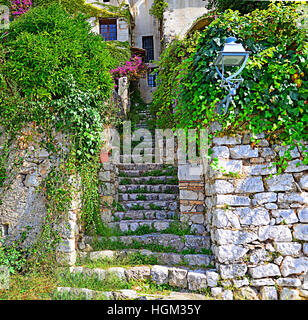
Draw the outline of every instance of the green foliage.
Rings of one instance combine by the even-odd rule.
[[[51,6],[34,8],[10,24],[9,32],[3,45],[6,51],[5,60],[0,69],[1,74],[15,82],[19,87],[22,95],[33,100],[49,100],[65,96],[63,80],[71,75],[75,79],[77,88],[83,90],[100,90],[103,97],[108,96],[113,86],[112,80],[109,73],[110,69],[118,63],[108,54],[109,52],[100,36],[90,33],[91,27],[82,15],[72,17],[56,4]]]
[[[175,234],[181,236],[195,234],[191,231],[191,227],[177,221],[176,222],[172,222],[169,227],[161,231],[161,233],[168,234]]]
[[[106,47],[109,52],[110,56],[116,62],[113,62],[114,67],[117,67],[125,64],[126,61],[130,60],[131,54],[130,48],[130,44],[126,41],[127,42],[113,41],[106,41],[105,43]]]
[[[267,140],[271,143],[280,143],[294,149],[297,144],[302,149],[302,158],[304,163],[308,163],[308,154],[301,141],[307,141],[307,102],[308,98],[307,89],[307,39],[306,32],[297,25],[298,16],[296,4],[285,6],[279,3],[271,3],[267,10],[257,10],[243,16],[230,10],[224,12],[202,32],[195,47],[191,51],[181,54],[186,57],[176,64],[177,53],[173,60],[164,56],[160,65],[161,74],[157,93],[154,99],[154,105],[158,109],[157,114],[164,117],[171,127],[200,129],[209,126],[212,122],[217,121],[222,125],[222,131],[213,134],[226,134],[248,130],[255,135],[264,132]],[[216,111],[216,104],[228,93],[220,87],[221,81],[218,76],[213,63],[225,40],[228,36],[235,36],[250,52],[248,63],[242,74],[245,81],[240,87],[234,99],[235,105],[231,106],[227,115],[219,115]],[[170,106],[175,105],[174,120],[170,123],[169,112],[159,103],[165,99]],[[167,68],[175,79],[172,85],[168,86],[167,77],[164,73]],[[282,159],[276,162],[281,167],[279,172],[288,164]],[[172,103],[171,97],[176,97],[176,102]],[[170,62],[175,63],[175,67],[170,67]],[[178,71],[177,75],[172,74],[174,69]],[[170,88],[177,94],[170,94]],[[285,156],[290,158],[289,150]],[[213,138],[211,133],[209,139]],[[166,91],[165,95],[162,90]]]
[[[33,7],[49,6],[53,4],[57,6],[61,6],[69,13],[75,15],[82,13],[90,17],[116,17],[120,16],[124,17],[128,17],[128,13],[127,6],[123,0],[120,6],[105,5],[99,2],[87,3],[86,0],[33,0]],[[104,8],[99,8],[94,5],[98,4]]]
[[[124,289],[130,289],[132,285],[122,279],[121,279],[114,274],[110,274],[107,278],[103,280],[99,280],[96,276],[87,276],[81,273],[72,274],[68,271],[57,276],[59,280],[59,285],[63,287],[80,288],[87,288],[92,290],[105,291],[110,291]]]
[[[80,265],[84,265],[89,268],[100,268],[104,269],[112,267],[130,266],[147,265],[153,265],[158,264],[157,257],[152,255],[145,255],[141,253],[138,251],[134,252],[127,252],[127,254],[121,254],[116,256],[112,258],[108,258],[100,259],[93,261],[88,258],[86,258],[78,263]]]
[[[67,219],[68,209],[75,191],[70,177],[80,175],[82,188],[81,224],[89,234],[97,229],[104,229],[100,217],[100,200],[97,174],[99,169],[98,153],[102,145],[101,134],[104,125],[117,124],[119,119],[117,106],[110,97],[114,86],[109,70],[117,66],[131,54],[127,43],[108,45],[99,36],[90,33],[91,27],[83,14],[73,16],[56,3],[48,2],[49,6],[38,6],[12,22],[8,34],[0,38],[0,124],[2,132],[7,137],[1,149],[0,172],[0,182],[1,192],[6,191],[13,174],[7,170],[8,156],[14,160],[12,171],[16,171],[18,166],[24,162],[19,149],[25,150],[32,143],[37,143],[59,161],[39,187],[43,194],[47,210],[41,231],[36,240],[18,260],[27,259],[24,269],[48,267],[55,264],[55,249],[61,240],[59,227],[59,222]],[[16,255],[13,251],[8,257],[12,256],[10,264],[20,272],[20,268],[14,261]],[[59,132],[67,145],[57,143]],[[16,142],[18,147],[13,150],[11,146]],[[27,235],[25,231],[22,235],[22,242]],[[0,254],[4,252],[4,246]]]
[[[168,7],[168,3],[164,0],[154,0],[154,2],[149,12],[150,12],[150,14],[154,16],[159,20],[161,21],[163,18],[163,14],[167,7]]]
[[[208,9],[214,8],[222,12],[228,9],[237,10],[243,14],[244,14],[248,13],[257,9],[265,9],[269,6],[269,1],[256,1],[234,0],[209,0],[207,7]]]
[[[9,267],[9,271],[12,275],[16,272],[21,271],[23,270],[26,264],[25,253],[25,251],[20,248],[20,241],[9,244],[6,244],[0,237],[0,265]]]
[[[155,117],[157,126],[161,128],[168,128],[172,127],[174,121],[173,108],[176,104],[179,91],[178,85],[181,80],[181,74],[183,71],[185,66],[180,63],[197,49],[195,49],[199,36],[198,32],[192,36],[183,40],[176,39],[164,50],[158,63],[159,70],[157,82],[158,84],[157,90],[153,93],[153,101],[150,108],[151,112]]]

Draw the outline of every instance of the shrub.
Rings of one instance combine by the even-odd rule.
[[[34,8],[11,23],[9,32],[3,44],[6,51],[4,64],[0,68],[0,73],[15,82],[20,89],[21,94],[32,100],[50,100],[64,96],[63,80],[70,74],[75,79],[77,88],[83,90],[100,90],[102,96],[106,97],[110,94],[113,84],[108,70],[117,65],[116,61],[110,56],[106,46],[101,37],[90,32],[91,27],[82,14],[73,17],[57,4],[51,6]]]

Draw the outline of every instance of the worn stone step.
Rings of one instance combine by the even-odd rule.
[[[128,210],[130,211],[122,212],[116,212],[114,213],[114,217],[121,220],[130,219],[136,219],[134,220],[143,219],[148,220],[155,219],[159,220],[170,219],[175,219],[178,215],[177,211],[154,210],[139,210],[133,211],[135,210]]]
[[[120,171],[123,170],[138,170],[142,171],[157,170],[162,170],[166,168],[172,168],[172,167],[176,168],[176,167],[170,164],[171,165],[161,164],[137,164],[131,163],[125,164],[118,164],[118,167]]]
[[[173,173],[172,169],[161,169],[160,172],[156,172],[153,170],[121,170],[120,172],[120,176],[123,177],[155,177],[166,176],[166,174],[173,174]],[[174,171],[174,177],[177,177],[177,173],[178,172]]]
[[[127,236],[114,236],[107,238],[111,241],[120,241],[127,246],[132,245],[134,241],[135,241],[141,244],[150,244],[159,245],[165,247],[169,247],[178,252],[185,250],[195,250],[196,252],[200,252],[204,249],[210,249],[211,245],[209,236],[197,235],[187,235],[181,236],[174,234],[170,234],[153,233],[138,236],[137,235]],[[89,236],[85,236],[84,243],[90,245],[93,241],[93,237]],[[96,241],[100,241],[105,237],[98,236]]]
[[[132,147],[131,150],[132,152],[140,154],[142,152],[144,152],[148,154],[154,154],[154,149],[153,147],[145,146],[147,147],[143,147],[135,146],[137,147]],[[123,155],[125,155],[124,153]]]
[[[187,267],[176,267],[157,265],[152,266],[144,265],[146,266],[126,267],[116,267],[104,269],[98,268],[91,269],[86,267],[70,267],[69,270],[72,277],[82,274],[84,278],[95,278],[101,281],[105,280],[112,275],[116,276],[123,281],[130,281],[135,280],[139,281],[148,280],[152,281],[157,284],[167,284],[170,286],[195,291],[204,290],[209,287],[213,287],[217,286],[219,276],[214,269],[200,269],[194,270]]]
[[[165,210],[172,211],[177,210],[179,206],[177,201],[171,201],[173,200],[167,201],[161,201],[157,200],[149,201],[139,200],[135,201],[131,200],[133,201],[121,201],[120,203],[126,211],[127,210]]]
[[[150,228],[154,228],[158,231],[161,231],[169,228],[172,221],[173,222],[175,221],[164,219],[166,220],[158,220],[154,219],[156,220],[123,220],[119,222],[112,222],[108,224],[112,229],[117,228],[121,231],[123,232],[132,231],[136,231],[138,228],[146,226]]]
[[[136,155],[138,156],[133,158],[133,155],[120,155],[120,163],[118,164],[135,164],[139,165],[144,164],[148,165],[153,164],[160,164],[160,159],[156,162],[155,156],[154,152],[151,156],[151,153],[145,160],[143,155]],[[162,163],[167,164],[167,159],[168,161],[170,160],[165,157],[167,156],[163,156],[161,161]],[[175,156],[174,160],[176,158]]]
[[[171,253],[157,252],[153,252],[149,250],[141,249],[126,249],[124,250],[116,250],[118,251],[107,250],[87,252],[79,252],[78,256],[81,262],[90,261],[94,262],[98,260],[115,259],[124,259],[128,257],[132,254],[138,253],[145,256],[150,257],[154,257],[157,259],[157,263],[169,266],[175,266],[184,264],[189,266],[206,267],[214,263],[214,256],[206,254],[185,254]]]
[[[162,184],[168,184],[169,180],[170,181],[173,181],[172,182],[177,180],[177,177],[171,176],[157,176],[153,177],[119,177],[119,184],[121,185],[124,179],[125,183],[128,179],[131,185],[132,184],[139,184],[137,185],[144,184],[149,184],[153,183],[153,185],[161,183]],[[169,183],[169,184],[173,184],[174,183]]]
[[[208,300],[207,296],[203,294],[183,292],[174,292],[172,291],[167,294],[150,294],[138,293],[137,291],[133,290],[126,289],[114,291],[100,291],[83,288],[61,287],[57,287],[57,297],[61,299],[62,296],[64,298],[68,295],[79,299],[90,300]]]
[[[122,164],[126,163],[131,164],[149,164],[155,163],[155,158],[154,153],[151,158],[150,156],[151,161],[148,161],[146,158],[146,163],[144,163],[145,161],[142,157],[138,157],[137,160],[137,161],[133,157],[132,155],[120,155],[120,163]],[[138,163],[135,163],[135,161],[137,162]]]
[[[165,201],[172,200],[176,200],[178,199],[178,195],[177,194],[153,193],[142,194],[134,193],[135,194],[127,193],[120,193],[119,196],[119,201],[130,201],[143,200],[144,197],[145,199],[145,201],[156,200]],[[142,197],[142,199],[139,198]]]
[[[120,193],[125,193],[136,192],[141,193],[140,190],[142,190],[142,193],[147,190],[147,193],[178,193],[179,189],[178,185],[159,184],[161,185],[120,185],[119,188]]]

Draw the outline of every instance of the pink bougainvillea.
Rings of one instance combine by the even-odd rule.
[[[11,8],[13,16],[18,17],[25,13],[30,9],[32,5],[32,1],[30,0],[11,0]]]
[[[126,77],[130,80],[135,80],[140,77],[141,77],[145,74],[147,70],[147,66],[143,63],[142,58],[138,56],[132,56],[130,60],[125,63],[124,65],[110,71],[114,79],[117,80],[122,77]]]

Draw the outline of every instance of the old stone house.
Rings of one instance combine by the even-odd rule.
[[[276,156],[284,153],[285,149],[278,145],[270,145],[263,135],[257,136],[261,143],[254,149],[250,144],[251,134],[217,137],[212,141],[213,156],[218,158],[220,168],[215,170],[202,163],[179,163],[172,168],[177,178],[175,184],[172,176],[152,176],[147,174],[161,168],[160,164],[152,163],[104,163],[99,173],[99,182],[105,187],[99,189],[101,198],[108,202],[119,201],[125,210],[116,211],[103,207],[101,212],[103,221],[113,227],[118,227],[122,233],[132,232],[145,225],[155,228],[157,232],[143,235],[119,236],[120,240],[128,246],[137,241],[141,244],[158,244],[164,247],[172,246],[173,252],[146,252],[157,258],[160,265],[112,269],[124,279],[136,278],[141,279],[150,278],[158,284],[168,284],[174,287],[197,291],[208,289],[214,298],[233,299],[233,292],[241,292],[243,299],[283,300],[308,298],[308,282],[307,278],[308,262],[308,166],[302,164],[300,150],[294,148],[286,172],[276,177],[277,168],[272,164]],[[161,34],[167,43],[177,36],[181,38],[192,28],[202,27],[202,22],[196,20],[207,12],[205,0],[168,0],[168,7],[164,14],[162,35],[159,29],[159,21],[148,12],[155,0],[126,0],[130,18],[116,17],[91,20],[93,32],[101,34],[105,41],[128,42],[133,50],[144,51],[146,61],[150,67],[155,68],[153,61],[158,60],[161,52]],[[50,158],[46,150],[40,150],[24,162],[12,184],[11,191],[6,194],[0,207],[0,225],[3,236],[19,234],[29,225],[38,231],[46,211],[42,195],[36,190],[57,159]],[[81,207],[80,194],[76,188],[66,224],[59,250],[60,263],[72,265],[71,272],[91,272],[85,267],[74,267],[77,258],[93,258],[119,254],[123,252],[93,251],[93,237],[81,233],[77,218]],[[149,73],[146,78],[140,80],[140,90],[145,101],[150,102],[155,86],[155,76]],[[193,233],[182,235],[164,232],[170,227],[175,212],[182,224],[188,224]],[[119,5],[117,0],[100,0],[101,5]],[[92,269],[92,273],[100,277],[107,275],[105,270]],[[72,184],[79,186],[78,177],[72,177]],[[147,191],[139,194],[142,185]],[[88,0],[88,2],[98,5],[96,0]],[[60,288],[64,292],[69,288]]]
[[[104,18],[99,20],[91,19],[93,28],[93,32],[101,34],[105,41],[113,41],[128,42],[132,48],[146,50],[145,55],[145,60],[150,68],[150,71],[145,79],[140,79],[140,91],[145,102],[150,102],[152,94],[156,86],[155,80],[156,76],[152,73],[155,66],[154,61],[158,60],[161,52],[161,33],[159,29],[159,21],[150,14],[150,8],[152,7],[154,0],[126,0],[128,9],[130,13],[130,18],[128,22],[124,17],[112,18]],[[162,35],[165,42],[170,42],[175,36],[183,37],[197,18],[207,12],[206,5],[208,1],[200,0],[168,0],[168,7],[164,13],[164,17]],[[109,5],[118,6],[123,1],[113,0],[101,0],[99,1],[91,0],[86,1],[99,7],[98,2],[102,3],[101,7],[105,5]]]

